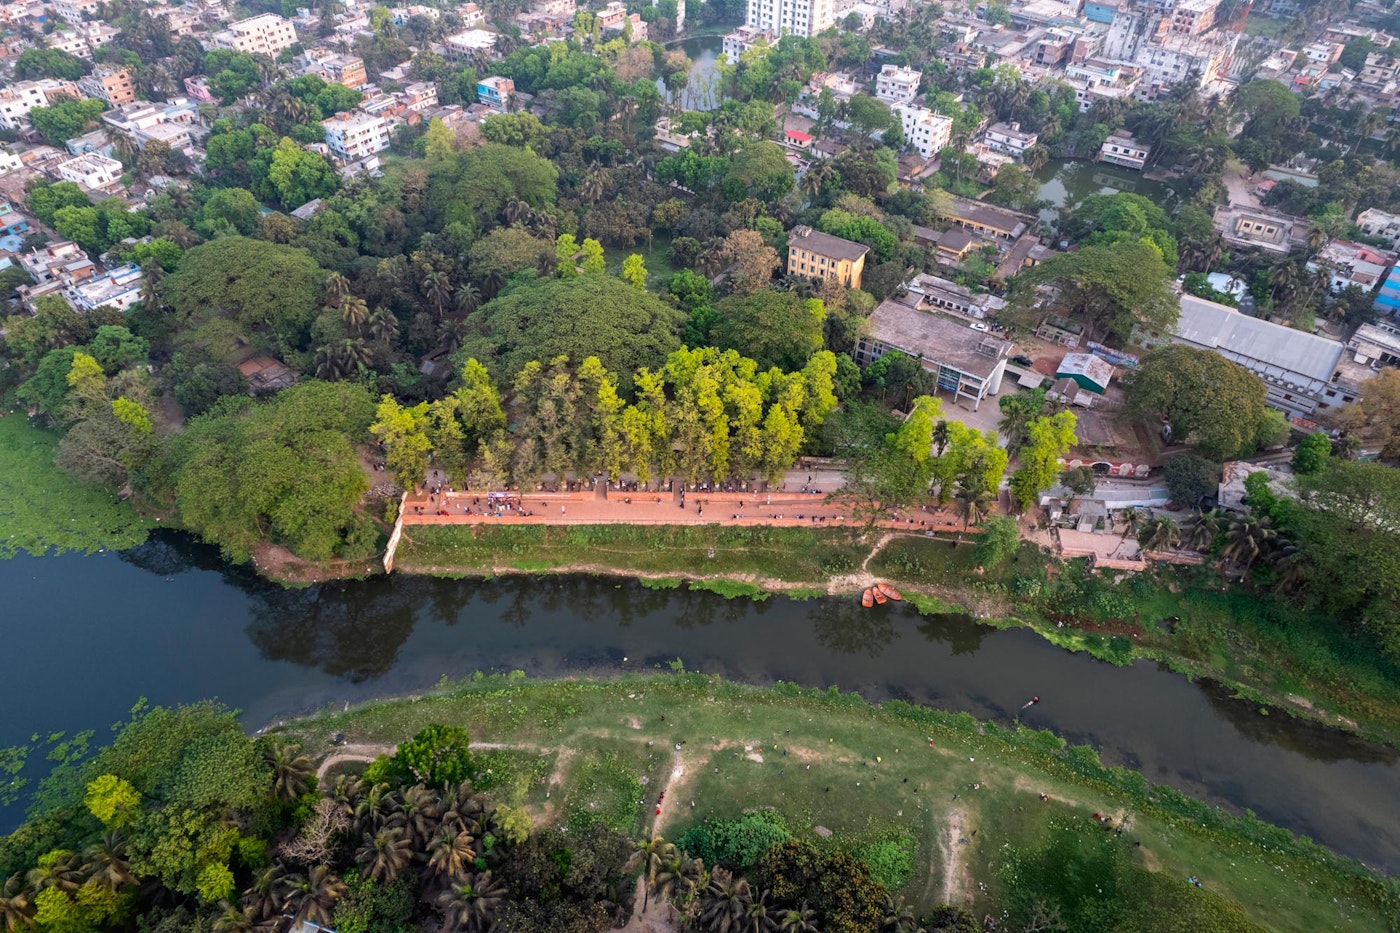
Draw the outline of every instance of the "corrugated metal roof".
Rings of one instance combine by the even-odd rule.
[[[1182,295],[1180,305],[1180,315],[1176,329],[1179,338],[1193,344],[1230,353],[1323,381],[1331,381],[1344,348],[1340,342],[1245,315],[1229,307],[1192,296]]]

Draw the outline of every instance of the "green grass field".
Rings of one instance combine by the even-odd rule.
[[[110,491],[85,486],[58,469],[53,462],[60,441],[57,435],[30,426],[22,411],[0,416],[0,558],[12,557],[21,551],[35,554],[124,549],[142,543],[152,525],[137,515],[127,504],[117,499]]]
[[[923,908],[951,899],[981,912],[1017,902],[1030,891],[1049,892],[1066,917],[1088,917],[1111,898],[1133,930],[1382,930],[1396,920],[1395,884],[1278,829],[1249,818],[1236,818],[1147,783],[1137,774],[1102,767],[1090,749],[1067,749],[1050,734],[984,726],[969,717],[895,703],[876,708],[855,696],[792,687],[750,688],[696,675],[540,683],[513,676],[469,680],[416,699],[385,702],[287,725],[313,750],[327,750],[327,736],[342,730],[350,743],[395,744],[433,721],[465,726],[476,742],[503,743],[512,751],[484,753],[501,803],[524,804],[538,821],[577,826],[596,821],[640,835],[656,829],[672,839],[706,819],[730,819],[766,807],[781,815],[797,837],[856,851],[886,840],[912,844],[914,866],[903,892]],[[667,792],[658,825],[654,804],[662,788]],[[1094,812],[1110,817],[1108,829],[1091,818]]]

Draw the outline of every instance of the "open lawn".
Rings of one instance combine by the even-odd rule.
[[[22,550],[34,554],[124,549],[143,543],[151,525],[109,491],[85,486],[53,465],[60,438],[55,434],[31,426],[22,411],[0,415],[0,558],[12,557]]]
[[[924,909],[945,900],[970,906],[978,915],[1009,908],[1014,918],[1030,909],[1026,897],[1047,900],[1069,918],[1086,918],[1110,899],[1132,930],[1381,930],[1396,921],[1394,885],[1291,834],[1249,818],[1236,818],[1147,783],[1131,772],[1103,768],[1090,749],[1067,749],[1050,734],[983,726],[965,714],[948,714],[896,702],[877,708],[854,696],[792,687],[751,688],[697,675],[539,683],[512,676],[475,678],[419,698],[382,702],[287,725],[312,751],[329,750],[328,735],[343,731],[351,748],[392,745],[434,721],[465,726],[476,742],[505,746],[484,753],[478,770],[502,803],[524,804],[537,820],[577,827],[596,821],[640,835],[656,830],[673,839],[706,819],[730,819],[753,809],[772,808],[799,838],[890,858],[907,896]],[[1073,929],[1098,929],[1081,919]],[[912,864],[896,856],[912,849]]]

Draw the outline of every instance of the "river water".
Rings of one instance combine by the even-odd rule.
[[[652,591],[630,582],[583,577],[457,581],[400,576],[285,590],[220,561],[216,551],[165,531],[132,552],[0,560],[6,675],[0,682],[0,746],[21,743],[33,733],[97,728],[99,741],[141,695],[160,705],[213,697],[240,709],[249,728],[311,710],[424,689],[444,677],[517,669],[539,676],[650,671],[679,656],[688,668],[761,685],[776,679],[860,691],[871,699],[902,698],[1008,723],[1032,693],[1043,700],[1022,715],[1023,722],[1099,748],[1106,762],[1139,768],[1150,779],[1231,808],[1250,807],[1261,816],[1390,872],[1400,867],[1400,810],[1395,804],[1397,752],[1278,714],[1263,717],[1256,708],[1146,662],[1122,669],[1056,648],[1026,630],[997,631],[962,617],[922,618],[902,605],[864,611],[852,599],[798,602],[779,597],[760,603],[680,590]]]

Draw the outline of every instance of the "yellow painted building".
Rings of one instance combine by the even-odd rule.
[[[789,248],[787,270],[788,274],[838,281],[849,288],[859,288],[866,258],[869,248],[861,244],[816,231],[806,225],[800,225],[789,231],[788,244]]]

